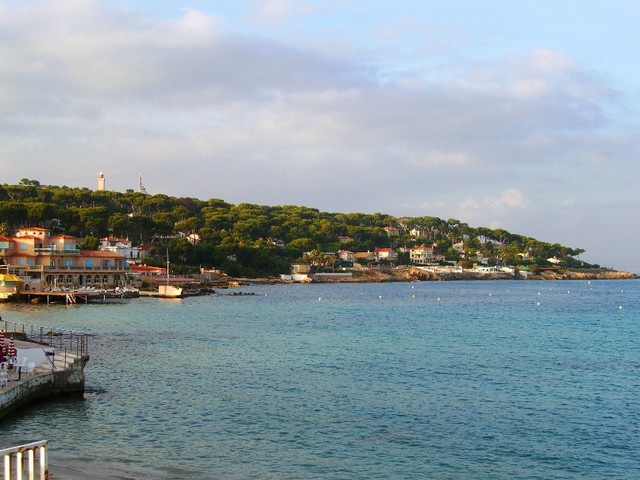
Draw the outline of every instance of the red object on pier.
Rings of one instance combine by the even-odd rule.
[[[7,351],[8,356],[13,357],[17,356],[16,355],[16,352],[13,335],[12,335],[9,341],[8,352]]]
[[[5,347],[5,340],[4,331],[0,331],[0,349],[4,351]]]

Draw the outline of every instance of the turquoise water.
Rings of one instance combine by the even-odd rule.
[[[83,400],[67,400],[37,405],[0,424],[1,445],[48,439],[52,464],[143,479],[426,479],[635,479],[640,476],[640,283],[633,281],[568,282],[486,281],[478,282],[255,286],[239,290],[256,295],[196,297],[181,300],[137,299],[122,304],[62,306],[0,305],[0,314],[5,319],[92,332],[91,359],[86,370],[88,392]]]

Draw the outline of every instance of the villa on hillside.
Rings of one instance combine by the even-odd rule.
[[[125,275],[129,268],[124,255],[109,251],[79,250],[79,238],[68,235],[51,235],[50,230],[43,228],[32,227],[19,229],[14,237],[0,236],[0,260],[4,262],[8,273],[21,277],[24,281],[24,291],[41,290],[47,287],[74,287],[89,286],[112,287],[125,285]]]
[[[148,250],[142,247],[132,246],[132,242],[128,239],[109,237],[100,238],[99,250],[121,254],[132,264],[137,264],[145,257]]]
[[[422,245],[410,249],[409,254],[411,262],[415,264],[421,264],[423,265],[436,263],[445,259],[444,255],[435,253],[435,245],[430,246]]]
[[[380,247],[376,247],[374,252],[378,261],[388,261],[392,262],[398,259],[398,255],[396,251],[391,248]]]

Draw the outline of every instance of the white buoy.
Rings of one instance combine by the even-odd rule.
[[[539,306],[542,304],[539,302],[537,302],[537,305]]]
[[[382,297],[382,295],[379,295],[379,299],[383,298]]]
[[[318,298],[319,302],[322,298],[320,297]]]
[[[617,308],[622,309],[623,309],[623,306],[620,306]]]

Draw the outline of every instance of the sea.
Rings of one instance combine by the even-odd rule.
[[[70,398],[40,403],[20,411],[0,423],[0,446],[11,446],[39,440],[49,441],[49,463],[89,473],[131,479],[606,479],[640,479],[640,281],[518,281],[513,280],[358,284],[252,285],[211,295],[181,299],[138,298],[115,304],[63,305],[1,304],[2,319],[91,333],[84,399]]]

